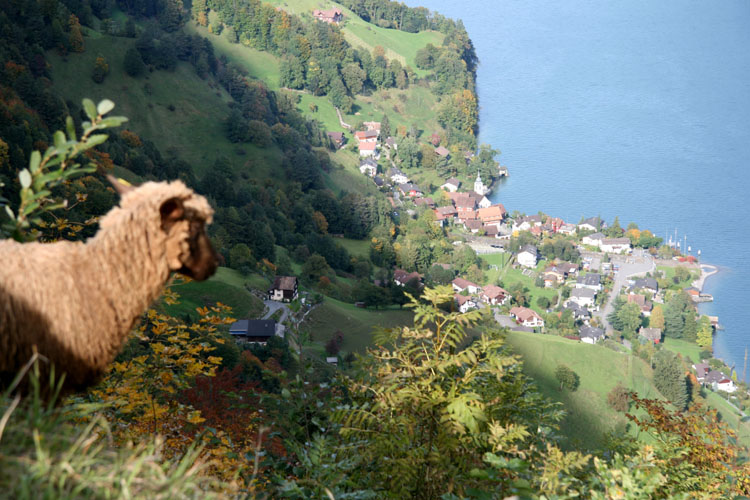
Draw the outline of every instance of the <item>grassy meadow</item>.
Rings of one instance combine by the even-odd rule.
[[[555,336],[521,332],[512,332],[507,335],[508,344],[522,357],[524,373],[533,378],[541,393],[555,401],[561,402],[567,414],[560,426],[567,445],[574,447],[597,448],[603,444],[606,434],[614,431],[622,432],[627,421],[623,415],[610,408],[607,402],[607,395],[619,381],[642,397],[655,398],[661,397],[652,383],[652,369],[639,358],[617,352],[598,345],[591,345]],[[576,392],[560,391],[554,373],[558,364],[565,364],[580,376],[580,386]]]

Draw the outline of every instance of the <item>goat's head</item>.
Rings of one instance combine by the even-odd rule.
[[[195,193],[178,181],[169,184],[169,196],[160,199],[159,206],[160,228],[166,235],[165,248],[166,259],[170,270],[178,272],[197,280],[205,280],[215,273],[218,263],[218,257],[207,235],[206,226],[212,219],[213,211],[205,198]],[[124,201],[127,194],[136,188],[122,183],[114,178],[109,179]],[[153,189],[161,194],[162,190]]]

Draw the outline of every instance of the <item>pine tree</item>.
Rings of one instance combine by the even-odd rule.
[[[654,358],[654,372],[653,379],[655,385],[662,395],[675,405],[679,410],[685,408],[687,404],[687,385],[685,375],[679,359],[675,354],[669,351],[661,350]]]
[[[71,14],[69,20],[69,35],[68,40],[71,51],[80,53],[84,51],[84,42],[80,23],[78,18],[73,14]]]

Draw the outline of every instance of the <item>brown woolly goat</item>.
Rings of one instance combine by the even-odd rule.
[[[0,241],[0,387],[7,385],[32,355],[34,347],[54,365],[57,373],[66,372],[64,391],[78,390],[95,383],[119,351],[137,319],[160,294],[171,272],[176,271],[199,280],[207,279],[217,268],[217,257],[206,234],[205,225],[211,222],[213,211],[204,197],[196,194],[181,182],[146,183],[134,189],[113,181],[122,198],[120,204],[101,218],[98,233],[86,242],[27,243],[21,244],[9,240]]]

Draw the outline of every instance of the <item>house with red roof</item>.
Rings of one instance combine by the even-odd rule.
[[[338,24],[342,21],[343,17],[343,11],[338,8],[334,8],[326,10],[321,10],[315,9],[312,14],[315,19],[324,22],[331,24]]]

